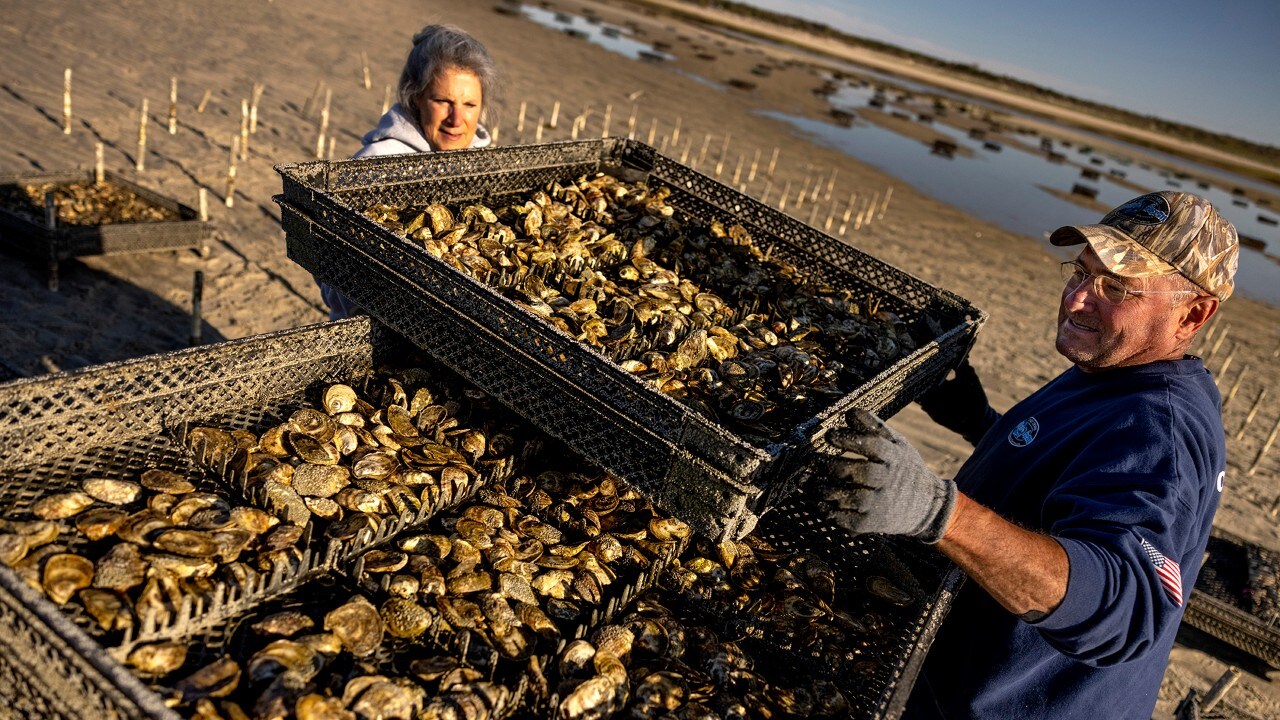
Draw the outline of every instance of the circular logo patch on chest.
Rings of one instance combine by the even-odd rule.
[[[1030,417],[1017,425],[1010,433],[1008,437],[1009,443],[1015,447],[1024,447],[1030,444],[1034,440],[1038,433],[1039,429],[1039,423],[1034,417]]]

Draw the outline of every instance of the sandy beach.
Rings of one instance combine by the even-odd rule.
[[[0,2],[0,175],[92,168],[96,142],[104,143],[106,168],[193,207],[204,188],[216,230],[208,257],[187,251],[85,258],[63,264],[58,292],[46,288],[45,268],[7,255],[0,283],[0,362],[17,374],[33,375],[187,347],[191,332],[192,272],[204,272],[202,340],[210,342],[318,322],[328,317],[310,275],[287,258],[274,195],[282,190],[275,164],[315,159],[323,97],[331,97],[327,157],[349,157],[380,114],[386,88],[396,82],[412,32],[428,22],[454,22],[488,45],[504,75],[504,102],[491,122],[502,145],[569,139],[574,117],[585,117],[585,135],[616,134],[649,139],[672,157],[704,155],[698,167],[759,197],[824,181],[833,197],[882,198],[892,186],[892,202],[875,222],[841,237],[858,248],[933,284],[955,292],[990,314],[971,356],[996,408],[1004,410],[1068,367],[1052,348],[1059,288],[1057,259],[1042,238],[1014,234],[924,195],[898,178],[794,135],[788,125],[755,113],[776,109],[833,122],[824,99],[814,94],[827,70],[796,48],[756,42],[662,14],[657,3],[554,1],[543,6],[627,26],[639,41],[664,45],[677,59],[663,64],[633,60],[516,15],[495,12],[493,3],[392,0],[378,4],[376,13],[339,0],[198,2],[141,0],[110,4]],[[1216,525],[1280,551],[1280,525],[1268,512],[1277,500],[1280,448],[1274,449],[1250,472],[1280,414],[1276,367],[1280,341],[1280,309],[1238,296],[1225,304],[1196,348],[1220,379],[1228,440],[1228,478]],[[1203,693],[1236,658],[1218,644],[1189,631],[1172,655],[1155,717],[1166,718],[1190,688]],[[955,472],[971,449],[911,407],[894,418],[940,473]],[[1247,664],[1245,675],[1225,703],[1241,717],[1280,717],[1280,674]],[[226,205],[228,157],[241,128],[241,102],[250,99],[256,82],[263,88],[245,159],[238,162],[232,207]],[[964,82],[812,40],[803,47],[949,87]],[[926,125],[894,115],[891,108],[859,117],[929,144],[937,133]],[[63,81],[67,67],[74,69],[72,132],[63,134]],[[140,106],[149,100],[145,170],[136,171]],[[830,206],[793,203],[786,212],[822,224]],[[1164,147],[1204,159],[1246,164],[1250,161],[1162,142]],[[177,132],[167,132],[171,77],[178,81]],[[1096,221],[1100,209],[1086,205],[1057,224]],[[1263,388],[1270,388],[1239,440],[1236,435]],[[1094,125],[1091,129],[1133,136],[1135,130]],[[1072,120],[1063,111],[1037,106],[1034,110]],[[1000,96],[999,101],[1016,108],[1024,99]],[[763,168],[777,147],[772,178]],[[369,88],[365,88],[362,52],[368,58]],[[548,126],[558,101],[557,127]]]

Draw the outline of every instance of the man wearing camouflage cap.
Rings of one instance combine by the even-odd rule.
[[[810,482],[837,522],[854,532],[906,535],[933,544],[971,577],[958,596],[927,658],[904,718],[1150,718],[1187,596],[1195,582],[1225,476],[1225,447],[1219,390],[1200,359],[1185,354],[1196,333],[1232,292],[1238,253],[1236,230],[1205,199],[1170,191],[1143,195],[1111,211],[1099,224],[1061,227],[1050,236],[1055,246],[1083,245],[1077,258],[1064,264],[1055,349],[1075,365],[1002,415],[990,408],[980,382],[968,364],[919,402],[934,420],[977,445],[953,481],[934,476],[908,441],[869,413],[856,411],[826,437],[835,450],[824,473]]]

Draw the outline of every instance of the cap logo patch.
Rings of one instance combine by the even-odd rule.
[[[1156,225],[1162,223],[1168,219],[1170,212],[1169,206],[1165,198],[1158,194],[1148,194],[1129,201],[1112,211],[1102,220],[1102,224],[1111,224],[1116,221],[1121,221],[1147,225]]]
[[[1039,427],[1039,423],[1034,417],[1030,417],[1018,424],[1010,433],[1008,437],[1009,443],[1015,447],[1024,447],[1030,444],[1034,440],[1038,433]]]

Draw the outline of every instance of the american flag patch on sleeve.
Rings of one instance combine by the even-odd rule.
[[[1174,604],[1180,607],[1183,605],[1183,597],[1180,566],[1174,561],[1166,557],[1158,551],[1143,538],[1140,543],[1142,549],[1156,570],[1157,575],[1166,594]]]

